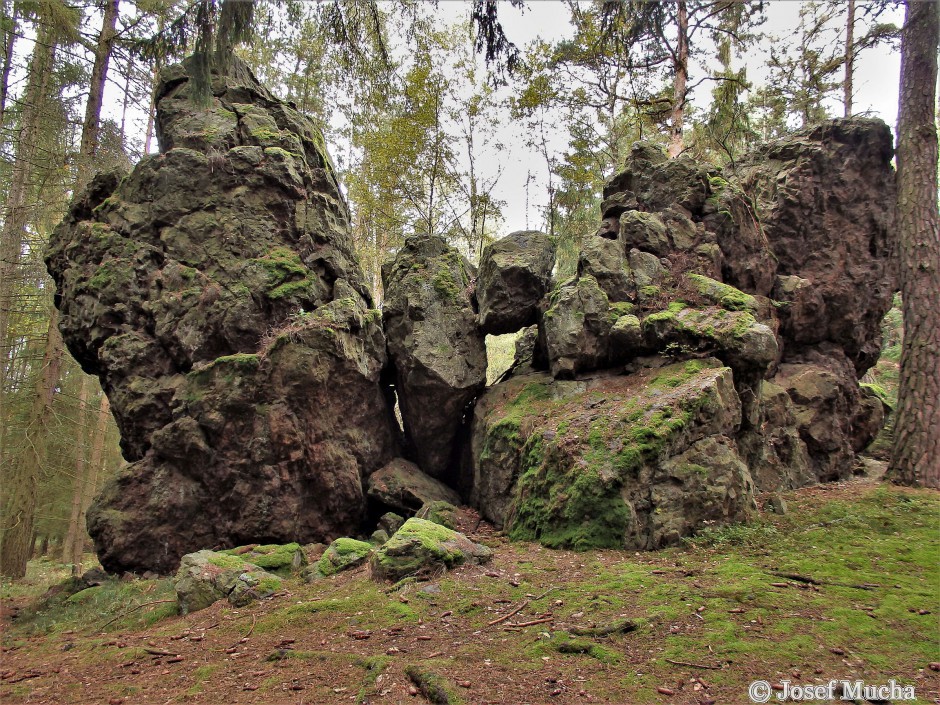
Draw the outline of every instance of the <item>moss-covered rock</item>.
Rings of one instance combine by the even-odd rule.
[[[445,501],[433,501],[426,504],[417,512],[416,517],[430,521],[450,529],[456,529],[457,521],[457,508],[452,504]]]
[[[537,321],[538,305],[548,288],[555,259],[555,244],[547,234],[537,231],[516,231],[485,247],[482,254],[476,286],[481,326],[485,333],[495,335],[515,332]]]
[[[408,576],[430,574],[437,570],[446,570],[467,562],[480,563],[488,561],[493,552],[485,546],[473,542],[464,535],[433,522],[417,518],[411,518],[381,547],[374,554],[370,562],[373,576],[377,580],[398,581]]]
[[[485,385],[487,364],[484,338],[475,309],[473,281],[476,277],[475,268],[440,236],[417,235],[408,238],[392,260],[383,265],[382,274],[385,296],[383,316],[390,358],[394,366],[395,387],[406,438],[422,471],[435,478],[452,483],[456,480],[454,468],[455,440],[463,422],[465,408]]]
[[[350,538],[338,538],[332,542],[323,555],[304,575],[307,580],[334,575],[339,572],[357,567],[366,561],[375,548],[372,543],[357,540]]]
[[[255,600],[268,596],[280,589],[283,583],[280,578],[245,560],[239,555],[202,550],[182,557],[179,568],[173,580],[181,613],[185,614],[203,609],[221,599],[227,599],[235,606],[244,606]]]
[[[299,543],[294,542],[286,544],[252,545],[237,547],[220,553],[237,556],[243,560],[258,566],[269,572],[286,577],[292,573],[299,570],[308,563],[306,556]]]
[[[609,336],[611,327],[609,299],[594,277],[586,275],[560,285],[549,297],[549,307],[543,315],[542,326],[551,372],[555,378],[570,378],[583,371],[596,369],[606,366],[609,355]]]
[[[662,490],[656,503],[649,499],[657,486],[676,483],[662,468],[696,443],[711,436],[721,437],[730,454],[737,453],[733,439],[741,421],[741,406],[734,389],[731,371],[714,360],[697,360],[620,376],[604,376],[578,382],[554,381],[546,375],[528,374],[495,386],[479,401],[473,431],[474,492],[471,499],[484,516],[505,529],[513,539],[536,540],[550,547],[589,548],[619,547],[650,548],[677,541],[672,522],[656,522],[654,515],[688,515],[681,531],[687,534],[707,521],[732,521],[744,515],[753,498],[750,476],[740,459],[706,471],[741,490],[726,506],[705,502],[709,482],[687,484],[687,492],[674,495]]]

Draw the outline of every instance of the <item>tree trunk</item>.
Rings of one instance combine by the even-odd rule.
[[[55,52],[54,33],[45,24],[40,26],[30,62],[10,185],[4,210],[4,222],[0,242],[0,363],[0,389],[5,395],[8,390],[7,364],[12,348],[8,335],[10,316],[13,309],[25,228],[29,217],[28,194],[31,181],[43,103],[47,97]]]
[[[668,149],[669,157],[677,157],[683,150],[683,133],[684,111],[688,73],[689,48],[688,39],[688,10],[685,0],[679,0],[677,4],[678,20],[678,40],[675,58],[673,92],[673,101],[670,124],[670,143]]]
[[[940,218],[937,201],[938,138],[935,123],[936,88],[940,39],[940,3],[908,0],[902,38],[897,160],[899,254],[904,323],[898,407],[896,413],[893,451],[886,477],[895,483],[940,488],[940,312],[936,299],[940,286]]]
[[[106,395],[102,391],[99,411],[92,446],[91,456],[84,483],[79,520],[79,530],[76,541],[73,547],[73,557],[71,562],[73,566],[73,575],[81,574],[82,560],[87,535],[86,520],[87,511],[96,493],[98,479],[104,464],[104,450],[107,433],[108,421],[111,417],[109,401]]]
[[[848,0],[846,32],[844,79],[844,117],[850,117],[852,114],[852,103],[854,60],[854,34],[855,12],[855,0]]]
[[[52,417],[52,405],[61,365],[63,346],[57,327],[58,319],[57,310],[51,308],[48,331],[41,370],[37,376],[32,411],[25,435],[25,451],[10,476],[6,518],[0,550],[0,575],[16,578],[24,577],[33,544],[33,527],[39,476],[46,462],[47,450],[47,429]]]
[[[84,441],[88,431],[87,416],[87,410],[90,382],[88,376],[83,375],[79,396],[78,425],[76,437],[81,440],[76,445],[76,459],[69,521],[62,547],[62,563],[73,563],[73,548],[76,542],[82,543],[81,537],[84,532],[84,527],[79,524],[85,480],[88,470],[85,451],[86,445]]]
[[[0,69],[0,131],[4,124],[9,83],[14,53],[14,48],[17,30],[18,8],[14,5],[12,13],[8,13],[8,4],[5,0],[2,4],[4,21],[9,25],[4,27],[4,55],[2,69]]]
[[[80,150],[76,181],[76,191],[82,187],[90,177],[94,157],[98,151],[100,116],[109,63],[115,35],[115,30],[119,7],[119,0],[108,0],[105,6],[101,30],[99,34],[91,76],[90,87],[82,130]]]

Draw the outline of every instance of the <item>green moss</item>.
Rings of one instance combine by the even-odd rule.
[[[509,442],[521,464],[512,504],[505,522],[508,535],[515,540],[534,540],[550,547],[582,549],[620,547],[629,532],[632,514],[620,495],[623,482],[660,455],[674,436],[687,426],[704,399],[698,381],[704,371],[711,375],[718,362],[695,360],[662,368],[648,384],[648,389],[669,389],[669,398],[662,394],[638,395],[632,387],[628,396],[607,404],[603,414],[584,414],[584,409],[594,403],[593,397],[577,394],[555,401],[546,390],[539,390],[538,397],[522,401],[526,388],[501,408],[490,412],[486,443]],[[548,439],[540,432],[542,418],[558,418],[557,433]],[[673,399],[666,405],[662,404],[665,398]]]
[[[435,291],[443,298],[449,302],[454,303],[458,302],[460,297],[460,290],[450,270],[446,267],[441,267],[436,274],[432,281],[432,285]]]
[[[272,129],[266,126],[262,126],[255,129],[251,130],[251,136],[259,141],[263,142],[272,141],[280,139],[281,135],[280,130]]]
[[[266,147],[264,150],[264,154],[270,156],[276,156],[285,159],[291,159],[300,158],[300,155],[280,147]]]
[[[756,299],[752,296],[743,292],[736,288],[696,273],[688,273],[686,276],[688,281],[695,285],[700,294],[707,300],[728,310],[737,311],[756,311],[758,307]]]
[[[316,564],[316,571],[323,576],[330,576],[342,571],[355,567],[363,563],[374,550],[374,546],[370,543],[350,538],[342,537],[333,541]]]
[[[860,388],[864,391],[878,398],[884,405],[893,410],[896,406],[885,388],[879,384],[871,383],[860,383]]]
[[[649,285],[640,287],[639,292],[643,297],[650,298],[658,296],[661,292],[661,287],[654,285]]]
[[[228,554],[216,553],[206,559],[210,564],[223,569],[239,569],[245,566],[246,562],[241,557]]]
[[[667,309],[648,315],[644,320],[652,323],[675,320],[678,313],[686,309],[688,305],[681,301],[675,301],[670,303]]]

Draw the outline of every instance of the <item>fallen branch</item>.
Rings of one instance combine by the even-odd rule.
[[[785,578],[793,581],[816,586],[830,586],[841,587],[864,590],[873,590],[881,585],[868,583],[860,584],[852,584],[824,581],[807,576],[791,573],[775,571],[768,571],[769,575]]]
[[[530,604],[530,600],[526,599],[520,606],[503,616],[495,619],[489,622],[487,626],[492,626],[500,623],[508,619],[518,613],[523,609]]]
[[[521,628],[530,626],[549,622],[554,621],[554,617],[546,617],[538,619],[520,623],[510,623],[506,625],[506,628]]]
[[[112,623],[122,618],[127,616],[133,612],[144,607],[165,603],[177,602],[177,599],[169,599],[165,600],[159,600],[140,604],[120,615],[113,618],[100,627],[99,630],[103,630]]]
[[[175,657],[179,655],[175,653],[163,650],[148,648],[144,647],[143,649],[146,653],[157,656],[162,656]]]
[[[720,670],[723,668],[720,666],[715,666],[674,660],[667,658],[664,660],[671,664],[684,667],[697,668],[701,669],[714,670]]]

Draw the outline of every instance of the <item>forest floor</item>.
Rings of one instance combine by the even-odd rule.
[[[798,685],[860,679],[869,685],[913,685],[920,704],[940,701],[940,493],[902,489],[864,478],[785,493],[788,514],[762,513],[753,523],[707,531],[682,547],[644,554],[620,551],[569,552],[510,542],[466,511],[460,529],[496,550],[489,565],[463,567],[429,581],[396,588],[371,581],[366,567],[311,584],[288,580],[289,589],[241,610],[223,602],[187,616],[178,616],[169,580],[116,580],[66,598],[35,596],[64,573],[44,559],[33,562],[26,582],[2,587],[1,703],[215,704],[450,703],[515,705],[550,703],[748,703],[748,685],[755,680]]]

